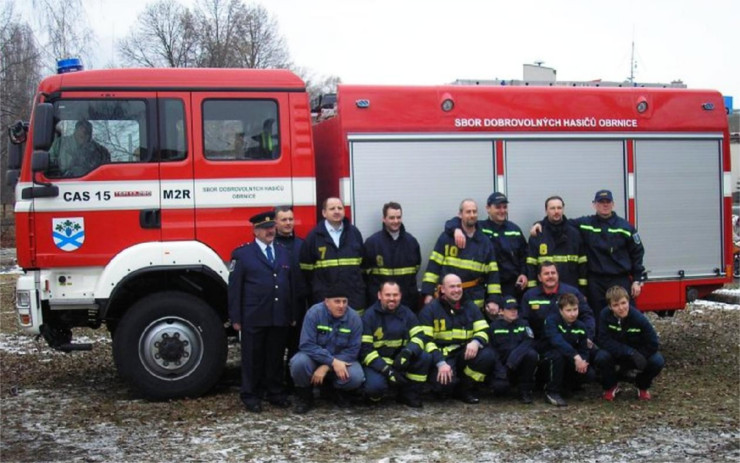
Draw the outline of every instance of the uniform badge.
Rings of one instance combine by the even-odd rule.
[[[539,310],[540,306],[541,305],[535,304],[537,305],[532,305],[530,306],[532,310]]]
[[[85,240],[85,235],[84,218],[79,217],[52,219],[52,235],[55,245],[60,249],[67,252],[75,251],[81,247]]]
[[[533,332],[531,328],[528,325],[525,329],[525,330],[527,337],[532,338],[534,338]]]
[[[236,263],[236,259],[232,259],[230,262],[229,266],[228,268],[229,272],[233,272],[235,268]]]
[[[633,240],[636,245],[640,245],[641,244],[641,240],[639,234],[637,233],[632,234]]]
[[[381,255],[377,255],[376,258],[376,265],[379,267],[383,267],[383,256]]]
[[[544,256],[548,254],[548,249],[547,244],[543,243],[539,245],[539,254]]]

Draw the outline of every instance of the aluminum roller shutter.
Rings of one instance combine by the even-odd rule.
[[[494,179],[494,144],[489,141],[357,141],[350,144],[352,188],[352,208],[353,222],[361,231],[365,239],[382,227],[382,205],[389,201],[399,202],[403,208],[403,221],[407,231],[414,235],[420,243],[423,262],[419,275],[419,281],[426,267],[426,263],[436,240],[442,231],[446,220],[457,214],[461,200],[468,197],[477,200],[480,219],[486,217],[485,204],[488,196],[493,191]]]
[[[509,218],[520,226],[527,237],[532,223],[545,217],[544,202],[549,196],[558,195],[564,199],[566,216],[572,218],[594,214],[592,203],[595,192],[602,188],[611,189],[615,198],[615,210],[620,216],[625,217],[627,200],[625,190],[626,181],[624,155],[624,143],[620,140],[561,140],[556,141],[510,141],[505,144],[505,177],[506,193],[510,201],[510,213]]]
[[[635,144],[635,187],[637,226],[646,250],[644,262],[649,279],[677,278],[680,270],[684,271],[686,277],[715,275],[715,269],[722,268],[722,215],[722,173],[720,159],[721,149],[719,140],[637,140]]]

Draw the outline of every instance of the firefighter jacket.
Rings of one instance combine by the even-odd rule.
[[[502,364],[506,365],[509,369],[516,369],[528,350],[533,348],[533,333],[527,321],[520,318],[518,318],[510,323],[502,318],[498,318],[490,324],[489,333],[490,343]]]
[[[365,288],[362,269],[363,241],[360,231],[345,218],[343,222],[343,230],[341,234],[338,248],[334,243],[326,228],[325,220],[320,221],[307,237],[301,248],[300,259],[300,267],[311,289],[313,302],[323,301],[327,289],[338,284],[347,291],[350,307],[359,311],[363,310],[365,306]]]
[[[588,338],[585,324],[577,319],[571,324],[566,323],[559,312],[551,314],[546,318],[544,325],[545,334],[548,341],[550,350],[555,350],[567,358],[571,359],[577,355],[580,355],[582,359],[588,361],[589,357]]]
[[[501,282],[513,282],[522,274],[527,275],[527,262],[528,246],[520,227],[510,221],[506,220],[501,225],[489,219],[478,221],[478,228],[484,235],[488,237],[493,245],[498,267]],[[454,217],[446,222],[445,231],[454,237],[454,230],[461,228],[460,217]]]
[[[543,231],[536,236],[529,236],[529,254],[527,259],[529,287],[537,286],[538,265],[546,261],[552,261],[557,267],[560,281],[565,283],[585,289],[587,285],[587,277],[588,267],[586,251],[580,232],[567,218],[563,217],[562,223],[553,224],[545,218],[540,223]]]
[[[520,305],[520,317],[528,322],[534,334],[536,348],[541,354],[546,346],[544,328],[544,322],[550,314],[559,314],[558,301],[560,295],[568,293],[573,294],[579,299],[579,312],[578,319],[585,325],[588,338],[594,340],[596,332],[596,323],[593,312],[582,293],[574,287],[561,282],[553,293],[546,293],[541,285],[526,291]]]
[[[609,219],[604,219],[597,215],[586,216],[575,220],[574,225],[578,226],[585,245],[588,261],[589,274],[597,276],[617,276],[628,275],[632,277],[633,281],[640,281],[644,279],[645,269],[643,265],[644,248],[636,229],[628,222],[613,212]]]
[[[309,296],[308,292],[308,288],[303,274],[300,270],[300,250],[304,240],[294,235],[286,236],[276,234],[274,242],[281,246],[287,251],[291,265],[292,274],[291,289],[291,295],[293,303],[293,310],[297,315],[296,320],[301,320],[306,310],[306,300]]]
[[[443,298],[437,298],[425,306],[419,314],[419,322],[423,330],[426,351],[431,354],[435,366],[444,360],[457,354],[460,349],[464,349],[471,340],[477,340],[484,347],[489,344],[488,330],[489,326],[478,307],[470,301],[461,301],[453,306]]]
[[[320,364],[331,366],[334,358],[351,363],[357,362],[361,346],[362,324],[360,317],[353,309],[349,308],[342,317],[334,318],[323,301],[311,307],[306,314],[300,336],[299,351],[304,353],[314,361]]]
[[[465,298],[481,308],[488,301],[493,301],[502,306],[503,302],[497,262],[493,247],[487,237],[477,228],[474,235],[468,238],[464,249],[460,249],[455,245],[454,237],[444,232],[439,237],[431,254],[422,284],[422,293],[426,295],[433,295],[437,285],[446,274],[453,273],[461,278],[463,285]]]
[[[362,316],[363,328],[362,342],[360,354],[360,359],[363,365],[380,372],[388,365],[392,365],[397,354],[404,348],[412,352],[412,358],[418,358],[425,348],[423,332],[416,316],[407,306],[399,305],[395,311],[389,311],[383,308],[381,302],[377,301],[368,308]]]
[[[395,241],[385,228],[369,237],[365,242],[364,248],[365,252],[364,264],[368,275],[367,286],[367,302],[377,300],[377,293],[382,283],[389,280],[397,281],[402,291],[402,304],[417,312],[419,308],[419,292],[416,278],[421,262],[420,246],[415,237],[406,231],[402,224],[399,235]]]
[[[607,306],[601,311],[599,319],[599,334],[598,341],[599,347],[607,351],[616,358],[629,357],[636,350],[647,359],[659,351],[659,340],[655,330],[643,313],[631,305],[627,315],[624,319],[617,318]]]

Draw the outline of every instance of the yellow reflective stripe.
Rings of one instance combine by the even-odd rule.
[[[392,364],[394,360],[392,358],[386,357],[382,357],[382,358],[388,365]]]
[[[445,259],[443,255],[435,251],[434,250],[430,256],[429,260],[433,261],[441,265],[443,265],[443,263]]]
[[[517,231],[505,231],[504,234],[506,236],[521,236],[521,233]]]
[[[493,261],[488,264],[488,272],[496,272],[499,270],[498,265],[496,261]]]
[[[536,281],[532,280],[529,280],[527,286],[528,288],[532,288],[536,286],[537,285]]]
[[[609,324],[608,327],[610,329],[617,331],[621,331],[621,327],[617,325],[613,325]]]
[[[409,337],[413,338],[413,337],[424,333],[424,327],[422,326],[413,326],[409,331]]]
[[[581,286],[587,286],[588,282],[587,279],[583,279],[579,278],[578,281],[578,285]]]
[[[363,335],[361,339],[361,342],[366,343],[373,343],[373,336],[371,335]]]
[[[501,285],[499,284],[490,284],[488,285],[487,286],[487,293],[490,294],[501,294]]]
[[[339,328],[339,332],[342,333],[351,333],[351,329],[345,328]]]
[[[487,320],[478,320],[473,323],[473,330],[475,331],[484,330],[490,327],[486,321]]]
[[[474,303],[477,307],[482,309],[484,305],[484,299],[476,299],[472,301],[474,302]]]
[[[454,345],[449,345],[444,347],[442,350],[444,356],[450,355],[449,354],[449,353],[458,349],[462,346],[458,344],[452,344]]]
[[[370,365],[371,362],[376,359],[379,358],[379,353],[376,351],[371,351],[370,353],[366,355],[363,361],[364,365]]]
[[[418,338],[414,338],[412,339],[411,339],[410,343],[413,343],[417,345],[423,350],[424,350],[424,342]]]
[[[588,260],[587,256],[581,256],[578,258],[578,262],[579,264],[586,263]]]
[[[550,261],[555,263],[572,262],[579,262],[579,255],[549,255],[547,256],[541,256],[537,258],[537,263],[542,263],[546,261]]]
[[[433,338],[437,340],[443,340],[448,341],[453,339],[453,334],[451,331],[447,330],[445,331],[439,331],[434,333]]]
[[[305,263],[300,263],[299,265],[301,270],[312,270],[314,269],[314,265],[313,264]]]
[[[527,257],[526,259],[526,263],[532,265],[536,265],[538,264],[538,260],[535,258],[531,257]]]
[[[415,374],[406,372],[405,375],[409,380],[417,382],[426,382],[427,378],[427,375]]]
[[[434,351],[439,349],[437,345],[435,343],[431,342],[428,342],[426,346],[426,351],[430,353]]]
[[[436,274],[431,272],[426,272],[423,278],[423,282],[425,282],[435,284],[438,282],[439,278],[440,277]]]
[[[496,329],[495,331],[494,329],[494,334],[509,334],[509,330],[507,329]]]
[[[369,269],[368,273],[375,275],[392,276],[413,275],[417,273],[419,266],[412,267],[388,268],[373,268]]]
[[[632,235],[629,231],[621,228],[613,229],[609,228],[606,230],[610,233],[621,233],[627,236],[627,237],[631,237]]]
[[[466,259],[462,259],[449,256],[446,256],[442,265],[477,272],[482,273],[486,273],[489,264],[486,264],[472,260]]]
[[[326,268],[344,266],[358,266],[362,263],[362,258],[343,258],[339,259],[334,259],[320,260],[315,263],[315,268]]]
[[[326,331],[331,332],[332,330],[333,329],[329,326],[323,325],[317,325],[316,328],[321,331]]]
[[[552,302],[549,300],[530,300],[529,303],[530,305],[535,304],[549,304]]]
[[[424,334],[428,336],[433,336],[433,326],[423,325],[421,327]]]
[[[482,338],[485,340],[485,344],[489,342],[489,337],[487,331],[483,330],[485,331],[480,331],[473,334],[476,336]]]
[[[626,331],[629,333],[637,333],[641,332],[641,329],[639,328],[630,328]]]
[[[597,233],[599,233],[601,232],[601,228],[597,228],[587,225],[581,224],[579,227],[579,228]]]
[[[520,333],[526,331],[525,327],[523,326],[522,326],[515,328],[513,331],[513,333]]]
[[[468,366],[466,366],[464,370],[465,374],[472,379],[477,382],[483,382],[485,379],[486,375],[483,373],[478,372],[472,369]]]
[[[585,330],[581,329],[573,329],[572,328],[571,333],[576,334],[581,334],[585,335],[586,334]]]
[[[399,340],[382,340],[374,341],[372,345],[376,348],[385,347],[400,347],[404,344],[402,339],[397,339]]]

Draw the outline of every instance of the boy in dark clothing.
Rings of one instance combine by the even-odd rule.
[[[499,393],[508,388],[510,381],[518,384],[521,403],[529,404],[533,402],[532,394],[535,373],[539,357],[533,346],[533,333],[526,320],[518,318],[518,306],[515,297],[506,296],[502,316],[491,323],[489,333],[490,343],[496,353],[497,358],[492,375],[494,391]],[[500,379],[503,375],[504,381],[502,386]]]
[[[656,332],[645,316],[638,310],[629,304],[629,295],[622,286],[613,286],[605,293],[608,304],[600,313],[598,342],[601,348],[596,355],[595,363],[602,376],[603,398],[608,401],[613,401],[620,389],[617,380],[617,365],[622,369],[635,369],[639,371],[635,379],[639,400],[651,400],[651,395],[648,390],[654,378],[662,371],[665,361],[659,351],[659,342]]]
[[[544,365],[547,370],[546,399],[549,403],[559,406],[566,406],[567,404],[561,396],[564,381],[568,383],[583,383],[595,380],[595,372],[588,362],[589,354],[587,333],[585,324],[578,319],[578,298],[572,294],[563,294],[558,301],[559,312],[549,315],[545,322],[545,334],[550,344],[550,348],[545,355]]]

